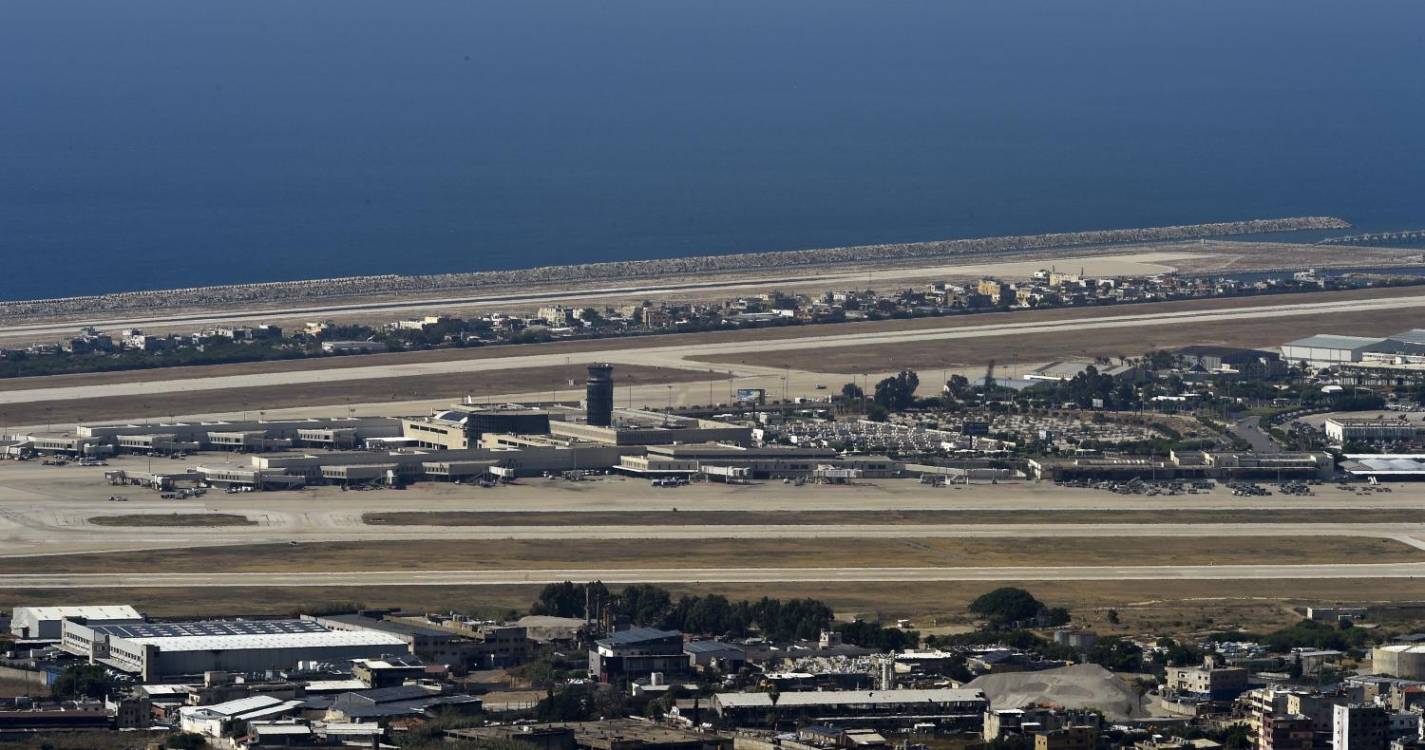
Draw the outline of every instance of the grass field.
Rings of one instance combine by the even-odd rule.
[[[87,520],[94,525],[114,527],[208,527],[255,526],[256,522],[242,515],[219,513],[172,513],[170,514],[131,514],[93,517]]]
[[[545,527],[617,525],[645,526],[862,524],[867,525],[976,524],[1044,524],[1255,523],[1425,523],[1425,510],[1366,509],[1340,510],[1281,509],[1275,510],[1041,510],[1032,512],[977,510],[817,511],[481,511],[396,511],[365,513],[361,519],[368,525],[491,526],[524,526]]]
[[[319,542],[296,545],[246,545],[0,559],[0,573],[172,572],[301,572],[409,569],[424,570],[605,568],[786,567],[842,567],[869,564],[899,567],[982,567],[1032,565],[1105,565],[1396,562],[1425,560],[1425,553],[1392,539],[1321,536],[1304,543],[1300,539],[1275,537],[1235,537],[1224,539],[1157,537],[1089,537],[1035,538],[1033,545],[1017,545],[1002,539],[877,539],[862,541],[805,539],[649,539],[613,544],[600,540],[454,540]]]

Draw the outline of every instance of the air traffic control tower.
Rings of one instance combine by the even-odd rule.
[[[586,420],[588,425],[595,426],[608,427],[612,425],[612,415],[614,400],[613,366],[609,364],[590,364],[587,369],[586,394]]]

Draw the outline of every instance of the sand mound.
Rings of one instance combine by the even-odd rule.
[[[1110,722],[1139,717],[1146,714],[1134,689],[1116,675],[1097,665],[1085,664],[1038,672],[1011,673],[981,676],[965,686],[983,691],[995,709],[1045,705],[1100,710]]]

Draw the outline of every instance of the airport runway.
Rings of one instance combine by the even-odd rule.
[[[828,335],[818,335],[814,326],[805,330],[804,335],[786,339],[674,345],[634,349],[612,347],[608,349],[578,353],[577,360],[709,371],[715,366],[691,358],[765,351],[782,351],[968,339],[1041,333],[1072,333],[1081,331],[1168,325],[1191,325],[1199,323],[1377,310],[1383,313],[1409,308],[1425,307],[1425,294],[1411,297],[1252,306],[1247,308],[1113,315],[1092,315],[1055,321],[966,325],[959,319],[956,325],[939,328]],[[393,364],[319,370],[303,370],[206,378],[25,389],[0,392],[0,404],[117,396],[162,394],[168,392],[255,387],[409,376],[435,377],[520,368],[568,366],[570,354],[536,354],[445,362]],[[719,364],[715,368],[739,376],[778,374],[781,369]]]
[[[598,580],[608,584],[651,583],[773,583],[1038,581],[1153,580],[1242,580],[1416,578],[1425,576],[1425,563],[1270,565],[956,567],[952,568],[911,567],[797,568],[597,568],[514,570],[393,570],[348,572],[234,573],[190,573],[0,574],[0,589],[244,587],[348,587],[538,585],[573,580]]]
[[[558,288],[532,293],[505,292],[459,296],[448,295],[389,301],[357,302],[228,312],[198,311],[150,316],[111,317],[82,320],[0,326],[0,338],[50,338],[70,335],[84,326],[111,333],[127,328],[147,328],[156,332],[182,327],[204,328],[224,324],[253,324],[288,319],[340,316],[347,317],[377,313],[395,316],[422,313],[569,302],[640,297],[730,295],[773,287],[792,288],[813,285],[831,287],[933,277],[968,277],[982,275],[1027,276],[1046,264],[1041,260],[1010,260],[1001,262],[963,263],[956,265],[909,266],[884,269],[832,269],[817,274],[814,268],[802,269],[809,272],[798,276],[740,275],[734,280],[714,280],[679,284],[652,278],[646,284],[609,286],[597,288]],[[1174,270],[1163,261],[1202,257],[1198,252],[1152,251],[1139,253],[1107,254],[1072,258],[1074,264],[1090,275],[1145,275]]]

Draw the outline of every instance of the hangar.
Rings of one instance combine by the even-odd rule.
[[[141,677],[145,681],[212,671],[249,672],[292,669],[301,661],[341,661],[409,653],[408,643],[393,635],[369,630],[342,631],[330,629],[312,620],[282,619],[278,620],[228,620],[90,625],[71,620],[64,620],[61,647],[67,652]]]

